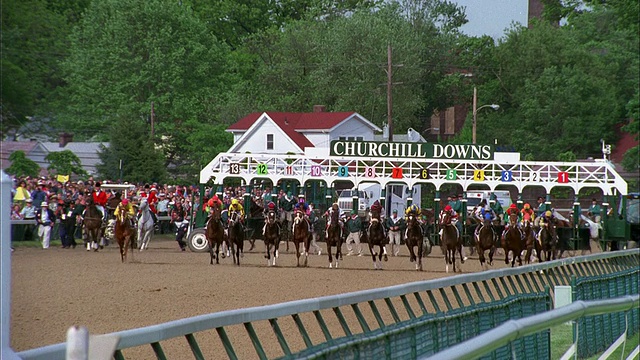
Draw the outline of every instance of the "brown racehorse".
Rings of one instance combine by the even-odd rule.
[[[453,271],[456,272],[455,252],[457,251],[461,254],[461,250],[462,246],[457,228],[452,223],[452,218],[450,212],[442,211],[440,215],[440,219],[439,224],[442,230],[441,237],[441,243],[442,251],[445,256],[445,269],[448,274],[450,264],[453,264]]]
[[[371,222],[366,232],[365,232],[368,239],[368,244],[370,252],[371,253],[374,266],[374,270],[382,269],[382,258],[384,253],[385,260],[388,260],[387,254],[384,250],[385,242],[385,235],[380,216],[380,211],[376,211],[372,210]],[[379,251],[377,254],[373,249],[375,245],[379,246]]]
[[[539,238],[541,245],[541,251],[545,256],[545,261],[556,260],[556,250],[557,242],[555,228],[555,224],[541,224],[541,229],[539,234]],[[542,258],[542,256],[539,257]]]
[[[541,248],[540,243],[536,240],[534,231],[532,225],[530,221],[525,221],[524,224],[525,250],[526,248],[525,261],[528,265],[531,261],[532,253],[535,248],[538,261],[541,261]]]
[[[522,234],[518,228],[517,219],[518,221],[518,214],[510,214],[509,217],[509,228],[504,235],[502,241],[502,245],[505,252],[505,264],[508,264],[510,256],[508,255],[512,252],[511,266],[514,267],[516,259],[518,260],[518,263],[521,267],[522,263],[521,255],[524,248],[524,244],[522,238]]]
[[[416,261],[416,270],[421,271],[423,270],[422,263],[423,241],[423,236],[420,224],[418,222],[417,217],[418,215],[413,214],[409,214],[407,221],[406,239],[405,240],[407,246],[410,254],[410,262]],[[414,247],[417,247],[417,252],[418,253],[414,252]]]
[[[493,266],[493,256],[496,250],[495,243],[495,236],[494,231],[491,224],[491,220],[485,220],[482,226],[479,230],[476,236],[476,249],[478,253],[480,263],[483,269],[487,268],[487,264]],[[486,262],[485,253],[486,250],[489,250],[489,259],[488,263]]]
[[[98,244],[99,240],[102,235],[103,231],[102,226],[102,215],[95,205],[93,198],[89,195],[87,202],[87,207],[84,213],[83,218],[84,230],[87,235],[87,250],[94,249],[94,251],[98,251]]]
[[[279,253],[280,233],[281,235],[280,226],[275,211],[276,210],[269,210],[265,219],[264,241],[266,253],[265,256],[268,266],[276,266],[276,258],[278,257]],[[271,259],[271,247],[273,247],[273,262]]]
[[[241,222],[241,214],[237,211],[230,211],[229,216],[228,234],[232,255],[234,260],[234,264],[240,265],[240,258],[243,253],[244,239],[244,231]]]
[[[309,230],[310,223],[305,219],[302,211],[296,211],[295,216],[293,222],[293,240],[295,248],[297,260],[297,266],[300,267],[300,244],[302,244],[305,250],[304,253],[305,257],[304,262],[304,266],[308,266],[308,251],[310,244],[311,238],[311,234]]]
[[[115,234],[115,238],[119,246],[121,258],[121,261],[124,263],[127,257],[127,253],[131,243],[135,235],[135,230],[132,228],[130,220],[127,217],[126,211],[121,211],[119,215],[116,218],[115,228],[114,232]]]
[[[342,257],[341,248],[342,244],[341,227],[339,223],[339,211],[336,209],[330,213],[330,217],[328,226],[327,231],[327,235],[326,240],[329,259],[329,268],[333,268],[333,258],[331,250],[332,246],[336,246],[336,252],[335,256],[336,260],[335,265],[336,269],[338,267],[339,261]]]
[[[215,257],[216,264],[219,264],[219,254],[220,248],[224,240],[224,227],[221,220],[221,208],[218,206],[213,206],[212,211],[212,215],[207,223],[205,235],[207,239],[209,246],[210,260],[210,264],[213,265],[213,261]],[[215,246],[215,256],[214,253],[214,244]]]

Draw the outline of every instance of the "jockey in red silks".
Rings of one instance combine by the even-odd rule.
[[[207,212],[211,212],[212,209],[216,207],[222,209],[223,204],[222,203],[218,197],[217,194],[213,194],[215,195],[207,202],[208,209],[209,211]]]
[[[147,198],[150,210],[154,213],[158,212],[157,211],[156,208],[157,200],[158,202],[157,195],[157,188],[154,186],[152,186],[148,195]]]
[[[98,181],[95,185],[95,189],[93,193],[92,192],[92,197],[97,209],[101,212],[103,216],[103,220],[106,220],[106,216],[107,214],[105,210],[105,208],[106,204],[107,206],[108,196],[105,192],[101,190],[101,185]]]

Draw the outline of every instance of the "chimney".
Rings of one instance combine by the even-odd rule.
[[[63,133],[59,133],[59,147],[64,147],[70,142],[72,142],[73,138],[73,134],[72,134],[64,132]]]
[[[313,108],[313,112],[316,113],[325,112],[326,108],[326,106],[324,105],[314,105]]]

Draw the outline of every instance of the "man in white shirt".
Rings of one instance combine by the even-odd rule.
[[[55,217],[54,212],[49,209],[47,202],[41,202],[41,209],[36,211],[36,220],[38,224],[38,235],[42,244],[43,249],[48,249],[50,244],[51,231],[54,225],[55,221]]]

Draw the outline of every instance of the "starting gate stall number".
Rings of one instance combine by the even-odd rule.
[[[373,167],[367,166],[366,168],[365,166],[365,171],[364,173],[365,177],[373,178],[377,176],[376,175],[375,168]]]
[[[429,179],[430,177],[428,169],[424,169],[424,167],[420,172],[420,178],[423,179]]]
[[[484,181],[485,177],[484,170],[474,170],[473,179],[476,181]]]
[[[347,177],[349,176],[348,167],[346,166],[339,166],[338,171],[337,173],[338,177]]]
[[[285,169],[285,174],[288,175],[293,175],[294,173],[293,167],[289,165]]]
[[[457,178],[457,173],[456,169],[447,169],[446,174],[446,180],[456,180]]]
[[[403,177],[403,169],[400,167],[394,167],[392,170],[392,178],[397,179],[402,179]]]
[[[240,164],[236,163],[230,163],[229,166],[229,170],[230,174],[239,174],[240,172]]]
[[[320,165],[312,165],[311,168],[310,172],[311,176],[322,176],[322,170]]]
[[[509,182],[513,181],[513,176],[511,171],[502,171],[501,176],[501,181],[505,182]]]
[[[558,172],[558,183],[568,183],[569,181],[569,176],[567,172],[561,171],[562,172]]]
[[[262,163],[257,165],[257,171],[256,171],[258,175],[268,175],[267,164]]]

